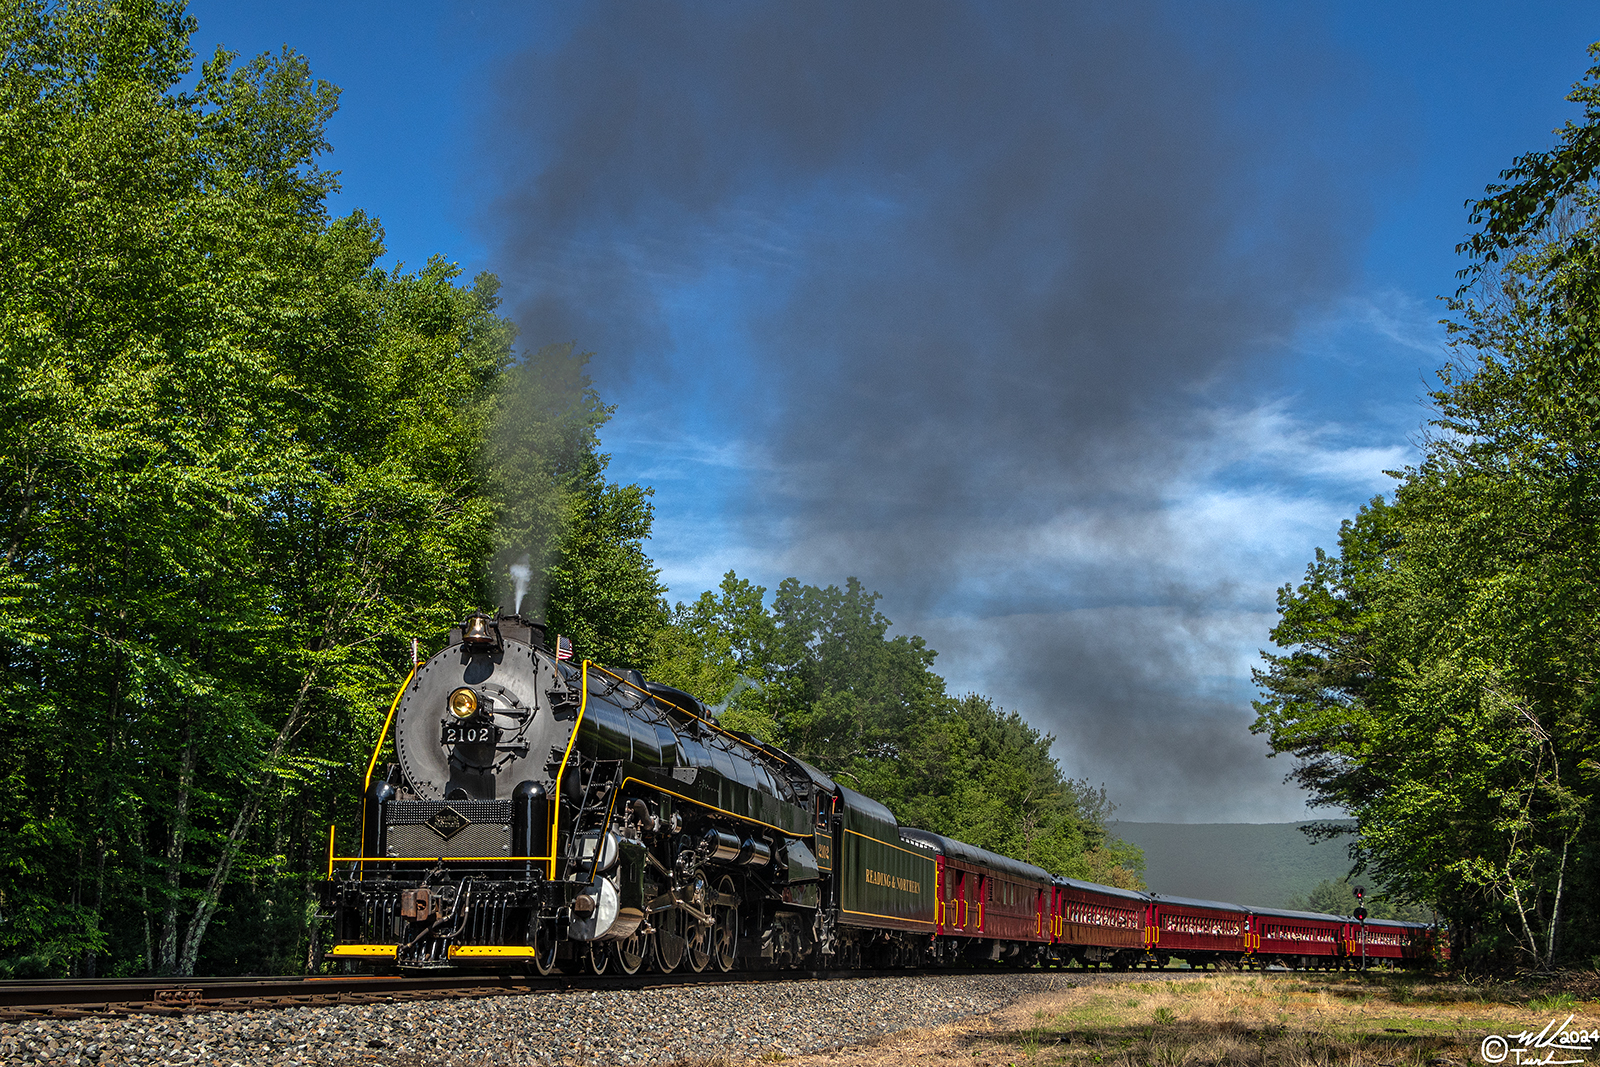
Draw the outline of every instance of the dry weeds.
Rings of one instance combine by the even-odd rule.
[[[1030,996],[995,1014],[930,1029],[902,1031],[863,1045],[787,1059],[770,1052],[766,1058],[789,1067],[885,1067],[915,1062],[985,1067],[1333,1067],[1460,1067],[1482,1063],[1480,1044],[1489,1033],[1510,1034],[1574,1014],[1573,1027],[1600,1028],[1600,1001],[1566,991],[1530,996],[1525,987],[1483,986],[1399,976],[1260,976],[1225,974],[1148,981],[1091,982],[1063,991]],[[1600,1049],[1586,1061],[1600,1067]]]

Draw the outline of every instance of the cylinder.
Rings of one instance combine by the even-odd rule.
[[[771,848],[767,843],[752,837],[746,839],[742,842],[740,851],[734,862],[742,866],[759,867],[767,865],[771,858]]]
[[[528,779],[518,784],[512,792],[512,810],[511,855],[525,857],[549,855],[548,840],[550,816],[548,795],[544,785]],[[533,864],[531,860],[524,865],[531,871]]]
[[[377,780],[372,782],[364,799],[363,818],[362,857],[372,859],[384,857],[386,850],[386,828],[387,806],[396,796],[396,788],[386,780]]]
[[[701,851],[705,861],[733,865],[759,867],[770,863],[772,851],[768,843],[752,837],[741,839],[734,835],[710,828],[701,838]]]
[[[708,829],[701,839],[701,851],[706,862],[735,863],[741,854],[744,845],[738,837],[715,829]]]

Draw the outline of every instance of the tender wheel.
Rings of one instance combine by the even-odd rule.
[[[610,946],[612,962],[622,974],[631,975],[637,974],[649,956],[650,941],[647,935],[636,931],[633,935],[623,940],[612,942]]]
[[[679,907],[659,913],[656,919],[656,931],[654,935],[656,965],[662,973],[672,973],[682,964],[687,952],[686,924],[689,918]]]
[[[585,954],[585,964],[588,972],[598,976],[606,973],[610,963],[610,954],[609,947],[604,944],[591,944]]]
[[[738,908],[736,903],[730,904],[718,903],[713,911],[714,923],[710,932],[710,951],[711,961],[718,971],[727,972],[733,970],[737,945],[738,919]],[[723,898],[736,900],[737,896],[732,878],[725,876],[719,884],[718,891]]]

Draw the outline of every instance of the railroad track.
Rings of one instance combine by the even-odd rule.
[[[708,974],[566,975],[537,976],[457,974],[419,977],[371,976],[204,978],[74,979],[0,982],[0,1021],[138,1014],[176,1015],[209,1011],[236,1011],[313,1006],[449,999],[584,990],[639,989],[768,981],[821,980],[950,973],[948,968],[860,971],[778,970]]]
[[[995,973],[991,970],[941,967],[882,970],[774,970],[701,973],[615,975],[559,974],[548,976],[457,974],[418,977],[388,976],[84,979],[0,981],[0,1022],[139,1014],[180,1015],[188,1013],[452,999],[587,990],[641,989],[779,981],[819,981],[866,978]],[[1206,972],[1184,971],[1109,971],[1060,968],[1041,972],[1072,978],[1132,979],[1187,976]],[[1262,978],[1297,973],[1260,971]]]

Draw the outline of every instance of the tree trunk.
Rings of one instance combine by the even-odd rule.
[[[186,702],[183,735],[183,753],[177,797],[170,826],[166,854],[165,888],[166,898],[156,971],[161,974],[172,974],[177,962],[179,899],[182,858],[188,832],[188,812],[191,796],[196,753],[193,731],[193,709]]]
[[[96,866],[94,912],[97,924],[103,923],[102,914],[105,882],[106,850],[104,839],[96,839]],[[97,962],[98,952],[92,948],[86,950],[84,964],[84,977],[92,979],[97,978]]]
[[[1564,843],[1555,891],[1547,943],[1547,962],[1553,968],[1558,940],[1557,933],[1561,912],[1561,905],[1564,886],[1564,873],[1571,840],[1570,836]]]
[[[305,673],[294,706],[282,727],[236,818],[199,900],[186,932],[181,957],[177,962],[177,974],[184,976],[192,975],[204,935],[218,907],[221,893],[231,875],[232,868],[258,813],[272,767],[281,757],[297,731],[316,672],[314,667]]]

